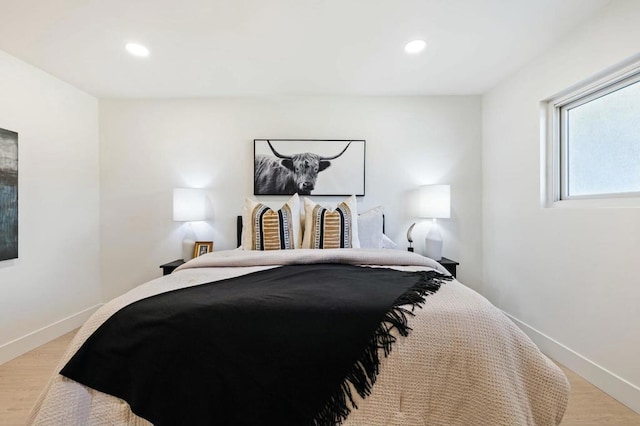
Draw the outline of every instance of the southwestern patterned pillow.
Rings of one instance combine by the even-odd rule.
[[[305,220],[304,235],[302,244],[302,248],[320,249],[341,248],[360,248],[358,236],[356,201],[356,196],[351,196],[350,198],[338,204],[335,210],[328,209],[305,198]]]
[[[301,244],[300,237],[300,212],[298,195],[294,194],[279,210],[275,211],[263,204],[247,198],[244,205],[243,215],[242,248],[246,250],[275,250],[299,248]]]

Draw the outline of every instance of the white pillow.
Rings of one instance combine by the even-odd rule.
[[[297,192],[276,212],[265,205],[246,197],[243,213],[242,246],[243,250],[271,250],[300,248],[301,244],[300,215],[300,202]]]
[[[360,246],[358,233],[357,204],[355,195],[352,196],[337,205],[335,209],[329,209],[318,204],[306,198],[304,200],[305,220],[304,233],[302,244],[302,248],[314,248],[318,249],[329,248],[359,248]]]
[[[378,206],[358,215],[358,234],[360,246],[362,248],[383,248],[383,210],[381,206]]]
[[[392,240],[384,234],[382,234],[382,248],[387,249],[396,249],[398,248],[398,244],[397,244]]]

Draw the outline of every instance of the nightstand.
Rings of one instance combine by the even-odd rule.
[[[439,263],[452,274],[455,279],[456,276],[456,269],[459,264],[459,262],[443,257],[442,257],[440,261],[437,263]]]
[[[167,275],[172,273],[176,268],[185,263],[184,259],[180,259],[161,265],[159,266],[161,267],[163,271],[163,275]]]

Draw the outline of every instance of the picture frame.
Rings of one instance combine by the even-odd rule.
[[[209,253],[213,251],[213,242],[211,241],[196,241],[194,245],[193,258],[197,257],[201,255]]]
[[[352,139],[254,139],[254,195],[290,195],[294,194],[320,196],[347,196],[352,195],[365,196],[365,174],[366,140]]]

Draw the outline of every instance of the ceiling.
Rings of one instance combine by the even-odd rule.
[[[274,95],[398,95],[481,94],[522,66],[581,22],[607,4],[609,0],[180,0],[1,0],[0,49],[37,67],[89,93],[102,98],[155,98]],[[130,40],[146,45],[152,51],[148,58],[131,57],[123,47]],[[429,46],[422,54],[410,56],[402,51],[405,44],[415,38],[423,38]]]

